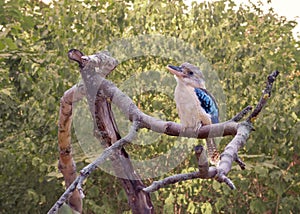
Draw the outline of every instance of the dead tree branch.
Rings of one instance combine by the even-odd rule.
[[[209,176],[205,177],[205,168],[207,165],[205,161],[205,157],[201,156],[201,152],[197,158],[199,163],[199,169],[202,170],[202,174],[199,172],[195,172],[187,174],[180,174],[169,177],[162,180],[153,182],[153,184],[148,187],[144,188],[143,191],[150,192],[157,190],[168,185],[176,183],[185,180],[196,178],[202,178],[206,179],[211,178],[215,178],[217,181],[226,183],[231,189],[235,189],[235,185],[233,183],[226,175],[230,172],[232,165],[233,161],[237,162],[241,168],[241,169],[245,169],[245,165],[238,156],[239,149],[245,145],[248,138],[250,134],[254,129],[252,123],[262,109],[265,105],[267,100],[270,96],[272,88],[272,85],[279,73],[280,72],[276,71],[269,75],[266,87],[261,97],[259,102],[256,107],[247,119],[243,122],[239,123],[237,128],[237,132],[235,136],[229,144],[225,147],[224,151],[221,155],[219,164],[217,168],[213,167],[209,167],[206,171],[207,171]],[[238,121],[242,119],[253,107],[248,106],[229,121]],[[215,174],[209,174],[209,172],[218,172]],[[197,156],[197,150],[195,155]],[[209,175],[213,175],[212,177]]]
[[[71,135],[72,111],[72,103],[78,101],[84,97],[84,91],[82,85],[75,85],[70,89],[66,91],[60,101],[60,107],[58,129],[58,138],[59,156],[59,160],[58,167],[62,174],[63,174],[67,189],[76,178],[76,165],[74,161],[72,156]],[[73,194],[69,198],[69,204],[75,211],[82,212],[82,200],[80,196],[80,192],[76,189]]]
[[[104,150],[102,154],[94,161],[85,167],[80,171],[80,174],[67,189],[63,194],[48,212],[48,214],[53,214],[57,212],[59,208],[64,202],[68,200],[68,198],[74,194],[74,191],[80,187],[79,189],[81,189],[82,184],[85,179],[100,165],[104,163],[107,159],[115,155],[124,145],[129,143],[132,142],[136,135],[138,128],[138,123],[134,122],[128,134],[123,138],[119,140]]]
[[[156,132],[174,136],[205,138],[210,137],[216,137],[230,135],[235,135],[232,141],[225,147],[224,151],[221,155],[218,167],[208,167],[208,162],[206,157],[201,149],[195,151],[198,161],[199,171],[185,174],[174,175],[160,181],[156,181],[148,187],[143,186],[142,182],[131,183],[133,192],[135,192],[135,199],[140,200],[143,206],[131,211],[137,213],[143,210],[143,213],[151,213],[154,211],[148,193],[155,191],[162,187],[182,181],[197,178],[207,179],[214,178],[221,182],[225,183],[232,189],[236,188],[227,175],[231,169],[233,161],[236,161],[242,169],[245,169],[245,164],[239,159],[238,154],[239,149],[244,146],[251,132],[254,130],[252,124],[264,106],[271,93],[272,85],[278,75],[277,71],[273,73],[268,77],[267,86],[259,102],[246,121],[238,123],[246,114],[252,110],[252,107],[248,106],[230,120],[222,123],[204,126],[196,131],[188,128],[184,129],[181,125],[170,121],[163,121],[145,114],[139,110],[129,97],[122,92],[111,82],[104,78],[114,67],[112,63],[107,63],[107,59],[99,59],[99,55],[83,56],[80,51],[75,50],[75,52],[69,52],[69,57],[78,62],[80,67],[86,90],[83,94],[86,93],[89,105],[94,121],[94,134],[100,140],[105,140],[107,147],[97,160],[86,167],[80,172],[80,176],[75,179],[74,176],[76,167],[71,155],[70,133],[69,132],[71,119],[72,103],[64,97],[61,103],[59,130],[60,168],[63,172],[65,179],[70,174],[69,178],[68,188],[58,201],[48,213],[54,213],[71,194],[80,196],[82,183],[84,179],[104,161],[108,158],[112,159],[118,159],[119,168],[134,170],[129,162],[123,163],[126,158],[127,153],[123,148],[124,145],[132,141],[137,129],[146,128]],[[132,129],[126,137],[120,139],[110,106],[111,102],[115,104],[123,113],[134,124]],[[133,173],[129,174],[125,173],[128,181],[133,178],[140,179]],[[64,94],[72,94],[74,89]],[[102,119],[108,114],[108,120]],[[98,135],[97,129],[101,131],[101,135]],[[131,208],[136,207],[132,201]],[[128,185],[124,180],[124,188]],[[71,185],[69,181],[74,181]],[[64,159],[68,159],[67,163]]]
[[[265,88],[261,97],[258,103],[253,111],[247,119],[248,122],[254,122],[258,115],[266,104],[268,99],[269,97],[270,99],[273,83],[276,79],[276,78],[279,74],[279,71],[274,71],[268,76],[266,84],[266,88]]]
[[[105,78],[118,64],[117,60],[110,56],[108,52],[104,51],[94,54],[96,55],[84,56],[79,50],[71,50],[68,54],[71,59],[76,61],[79,63],[81,76],[86,89],[86,96],[94,124],[94,136],[98,139],[99,143],[108,147],[115,143],[117,140],[121,139],[117,125],[115,121],[113,112],[112,112],[110,99],[99,90],[101,84],[98,80],[101,78]],[[136,173],[132,165],[128,155],[124,148],[122,148],[112,156],[108,158],[112,164],[112,169],[122,185],[127,195],[129,204],[133,213],[153,213],[153,207],[149,194],[140,191],[137,189],[144,187],[144,185],[139,177]]]
[[[279,71],[274,71],[268,76],[266,86],[258,103],[255,108],[245,122],[240,123],[238,127],[237,133],[231,142],[226,146],[224,151],[221,155],[220,162],[218,168],[218,173],[216,179],[220,182],[228,182],[227,175],[231,169],[232,163],[233,161],[237,161],[243,170],[245,167],[244,163],[239,159],[238,154],[238,150],[245,145],[248,138],[250,134],[254,129],[252,124],[255,120],[267,102],[268,98],[270,98],[272,89],[273,82],[275,81],[277,76],[279,75]],[[234,184],[230,189],[235,189]]]
[[[158,181],[154,181],[151,185],[143,189],[143,191],[148,192],[153,192],[168,185],[176,183],[187,180],[189,180],[198,178],[207,179],[216,177],[217,171],[216,167],[209,167],[206,152],[203,146],[200,145],[195,147],[195,154],[198,161],[198,163],[199,171],[189,173],[181,174],[174,175],[163,179]]]
[[[245,108],[231,119],[231,121],[238,122],[246,115],[252,110],[252,106],[248,106]]]
[[[236,135],[238,123],[232,120],[221,123],[204,126],[199,129],[195,132],[194,128],[182,128],[181,124],[175,123],[171,121],[164,121],[157,118],[152,117],[140,111],[138,107],[134,104],[132,100],[111,82],[108,80],[100,76],[97,76],[95,81],[97,81],[99,85],[99,90],[114,104],[120,109],[125,116],[127,118],[131,121],[138,120],[141,128],[149,129],[155,132],[166,134],[172,136],[191,137],[195,137],[203,139],[207,138],[208,136],[213,137],[218,137],[230,135]]]

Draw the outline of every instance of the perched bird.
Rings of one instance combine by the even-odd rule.
[[[192,128],[196,129],[196,130],[202,126],[213,124],[219,122],[219,113],[217,105],[215,100],[211,94],[206,90],[205,86],[205,82],[203,74],[199,68],[189,63],[185,62],[180,66],[176,66],[168,65],[167,68],[175,77],[177,84],[174,95],[177,109],[180,120],[182,125],[186,128]],[[215,142],[213,138],[207,138],[206,141],[208,154],[210,158],[210,162],[216,165],[219,159],[219,154],[217,150]]]

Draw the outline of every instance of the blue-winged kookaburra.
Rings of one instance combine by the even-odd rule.
[[[219,122],[219,117],[218,108],[215,100],[211,94],[206,90],[204,77],[202,73],[199,68],[189,63],[185,62],[180,66],[176,66],[168,65],[167,68],[174,75],[177,82],[177,85],[175,89],[175,100],[178,113],[182,125],[186,128],[193,128],[196,130],[202,126],[208,125]],[[217,150],[215,142],[213,138],[207,138],[206,141],[208,154],[210,158],[210,162],[216,165],[219,159],[219,154]]]

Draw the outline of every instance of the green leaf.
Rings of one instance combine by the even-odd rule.
[[[196,207],[193,201],[190,201],[188,204],[187,211],[191,213],[195,213],[196,211]]]
[[[6,48],[7,46],[9,50],[13,50],[17,49],[17,46],[14,41],[10,38],[5,38],[4,40],[4,44],[6,44]]]
[[[265,204],[260,200],[262,199],[253,199],[255,200],[251,200],[250,205],[250,210],[254,213],[264,213],[266,210]]]
[[[165,202],[163,210],[164,210],[164,213],[171,213],[169,214],[173,213],[173,205],[175,200],[173,195],[172,193],[166,198]]]
[[[206,202],[202,204],[201,207],[201,212],[204,214],[211,214],[212,212],[212,207],[210,203],[208,202]]]
[[[58,213],[61,214],[75,214],[75,210],[74,212],[73,210],[70,206],[65,203],[59,208]]]

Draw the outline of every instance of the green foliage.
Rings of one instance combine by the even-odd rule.
[[[226,98],[227,119],[231,117],[247,105],[255,105],[264,87],[264,83],[268,74],[275,69],[280,70],[280,77],[276,81],[270,101],[255,123],[255,129],[241,155],[247,165],[246,171],[241,171],[235,166],[229,175],[237,186],[238,191],[230,191],[228,187],[215,181],[199,180],[185,182],[168,187],[151,195],[158,213],[228,213],[299,212],[300,192],[299,161],[300,121],[299,104],[300,66],[299,41],[295,41],[291,31],[296,23],[279,16],[270,10],[268,14],[263,14],[257,5],[236,8],[234,2],[222,0],[212,3],[193,3],[190,9],[181,1],[84,1],[68,0],[55,2],[50,6],[37,1],[26,1],[12,0],[0,2],[0,56],[0,109],[1,120],[0,135],[0,181],[3,189],[0,195],[0,213],[46,213],[63,191],[62,177],[57,170],[57,122],[60,98],[64,92],[78,81],[79,75],[76,65],[68,61],[66,54],[69,49],[77,48],[88,54],[107,48],[121,63],[109,78],[131,96],[137,105],[145,112],[167,120],[178,120],[173,99],[168,93],[173,92],[174,80],[171,75],[162,72],[169,63],[182,63],[178,60],[183,55],[199,59],[196,63],[206,63],[200,56],[193,56],[193,51],[178,46],[178,52],[171,53],[172,58],[167,58],[168,44],[150,39],[145,41],[149,50],[143,50],[142,42],[116,50],[114,44],[122,39],[145,35],[160,35],[166,37],[179,39],[200,52],[217,72]],[[117,179],[103,172],[99,171],[90,176],[85,185],[84,213],[118,213],[129,210],[126,197]],[[161,136],[159,141],[154,144],[147,142],[148,132],[142,132],[140,137],[141,145],[132,145],[127,148],[134,159],[146,159],[168,151],[175,141],[175,137]],[[192,154],[175,169],[158,179],[171,174],[196,170]],[[75,139],[73,143],[78,169],[82,168],[88,161]],[[143,76],[142,80],[126,88],[129,78]],[[128,123],[121,123],[120,128],[123,135],[128,131]],[[222,147],[231,139],[225,138],[221,141]],[[136,57],[128,59],[125,57],[136,52]],[[149,89],[140,93],[141,88],[149,85]],[[159,53],[164,55],[147,55],[143,53]],[[156,71],[150,75],[143,71]],[[146,80],[155,79],[151,84]],[[152,89],[160,88],[161,92]],[[146,183],[154,181],[150,178]]]

